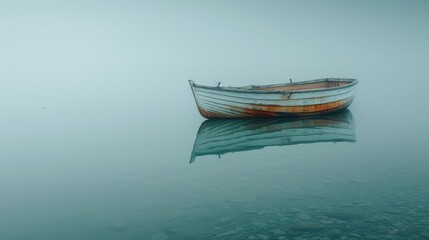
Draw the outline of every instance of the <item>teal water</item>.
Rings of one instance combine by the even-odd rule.
[[[425,1],[332,2],[272,1],[265,3],[257,1],[171,2],[107,2],[98,1],[66,3],[41,2],[37,4],[23,1],[4,3],[1,8],[0,69],[0,239],[147,239],[151,240],[184,239],[429,239],[429,165],[427,95],[429,74],[427,68],[429,52],[428,5]],[[207,121],[199,115],[187,80],[191,79],[200,84],[215,85],[219,82],[233,86],[307,80],[324,77],[346,77],[359,79],[356,97],[349,110],[333,116],[307,119]]]
[[[49,106],[26,107],[24,111],[15,114],[4,127],[1,178],[2,239],[328,239],[424,239],[429,236],[428,217],[429,188],[427,174],[429,170],[428,155],[425,139],[427,133],[423,123],[414,117],[399,115],[397,119],[380,111],[369,117],[362,101],[366,87],[362,85],[349,113],[313,119],[237,121],[233,120],[221,124],[199,117],[188,88],[183,89],[189,96],[189,104],[180,106],[186,114],[170,117],[167,112],[156,116],[143,114],[133,110],[123,110],[121,114],[109,115],[110,111],[68,115],[68,111]],[[216,138],[212,145],[198,144],[197,137]],[[192,150],[201,152],[208,149],[209,153],[200,155],[190,164]],[[367,118],[384,120],[377,123],[370,122]]]

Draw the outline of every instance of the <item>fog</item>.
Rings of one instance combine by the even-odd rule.
[[[68,132],[87,131],[102,126],[122,132],[126,130],[120,126],[133,125],[152,139],[160,134],[150,126],[161,122],[167,127],[174,118],[174,124],[190,126],[185,131],[195,131],[202,119],[197,112],[187,80],[192,79],[199,84],[214,85],[219,81],[231,86],[278,83],[290,80],[300,81],[328,77],[356,78],[360,81],[355,104],[351,107],[357,118],[374,125],[396,127],[397,123],[405,121],[395,116],[418,116],[412,120],[422,125],[429,118],[421,103],[427,102],[429,41],[427,1],[363,1],[355,2],[333,1],[269,1],[180,1],[76,1],[70,2],[44,1],[35,3],[31,1],[8,1],[1,4],[0,15],[1,36],[0,74],[1,88],[0,101],[3,123],[1,129],[5,137],[1,142],[7,145],[20,134],[28,138],[32,132]]]
[[[11,239],[23,239],[35,234],[32,239],[43,238],[50,235],[48,230],[57,220],[61,226],[55,236],[72,233],[73,226],[82,230],[82,235],[69,235],[70,239],[88,237],[103,219],[126,219],[131,222],[138,222],[130,212],[159,206],[157,202],[168,205],[169,190],[184,201],[189,199],[180,195],[182,184],[191,183],[185,195],[202,186],[193,183],[198,177],[217,176],[226,166],[202,165],[198,172],[187,163],[198,128],[204,119],[199,115],[187,79],[203,85],[215,85],[219,82],[232,86],[299,81],[330,77],[357,78],[359,82],[355,100],[350,108],[356,122],[357,143],[342,150],[337,159],[353,152],[353,159],[362,159],[357,165],[363,172],[372,159],[379,159],[372,165],[382,168],[391,157],[398,168],[406,166],[410,174],[421,166],[420,177],[428,168],[423,160],[428,154],[425,144],[427,134],[429,73],[428,69],[429,55],[429,1],[240,1],[1,1],[0,6],[0,107],[1,111],[0,138],[0,189],[3,197],[1,224],[8,227],[2,232]],[[329,156],[329,148],[293,147],[290,152],[296,154],[292,159],[311,159],[318,150],[322,156]],[[285,163],[275,160],[284,151],[279,148],[257,154],[255,158],[268,155],[274,158],[270,169]],[[245,182],[247,173],[245,169],[230,179],[238,178]],[[227,165],[233,169],[243,168],[237,161]],[[260,169],[259,162],[251,162],[248,169]],[[408,167],[401,159],[409,155],[412,161]],[[310,161],[294,162],[308,168]],[[108,239],[119,237],[108,235],[96,235]],[[335,166],[329,165],[325,171],[335,171]],[[216,181],[206,183],[216,188]],[[80,215],[85,222],[77,224]],[[253,155],[243,155],[251,160]]]

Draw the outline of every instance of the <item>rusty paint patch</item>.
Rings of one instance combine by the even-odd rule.
[[[242,113],[241,115],[237,113],[235,117],[273,117],[296,116],[301,116],[322,114],[329,113],[341,110],[347,108],[351,102],[350,98],[342,100],[328,103],[302,106],[288,106],[266,105],[261,105],[255,104],[250,108],[241,108],[232,106],[228,106],[228,108]]]
[[[236,117],[244,117],[248,116],[257,117],[276,117],[279,115],[273,112],[265,111],[263,111],[259,110],[242,108],[234,107],[230,106],[230,108],[236,110],[236,111],[240,111],[244,114]]]
[[[201,115],[206,118],[224,118],[226,117],[220,114],[215,113],[208,111],[206,111],[206,110],[199,106],[198,105],[198,109]]]
[[[348,99],[338,101],[321,104],[317,104],[301,106],[289,106],[267,105],[255,105],[257,104],[252,105],[252,110],[262,111],[267,112],[281,113],[304,114],[318,113],[332,110],[338,108],[347,104],[350,100]]]

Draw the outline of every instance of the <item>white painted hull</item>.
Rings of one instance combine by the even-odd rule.
[[[354,97],[357,80],[351,79],[320,79],[311,81],[278,85],[253,86],[237,88],[229,87],[211,87],[199,85],[190,80],[190,84],[199,110],[202,116],[209,118],[228,118],[251,117],[269,117],[292,116],[313,115],[334,112],[348,107],[351,103]],[[295,88],[307,85],[312,86],[316,86],[324,84],[330,87],[323,87],[293,90],[287,90],[290,88]],[[337,82],[342,84],[335,86]]]

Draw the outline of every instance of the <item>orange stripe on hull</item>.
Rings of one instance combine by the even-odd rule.
[[[327,103],[302,106],[289,106],[267,105],[259,105],[255,104],[251,105],[251,108],[242,108],[234,106],[226,106],[225,113],[219,112],[213,112],[209,111],[199,108],[201,115],[207,118],[244,117],[270,117],[293,116],[300,116],[322,114],[329,113],[341,110],[346,108],[352,103],[352,99],[348,98],[343,100]],[[235,111],[233,113],[229,113],[227,109]]]
[[[265,105],[252,105],[252,110],[262,111],[267,112],[281,113],[302,114],[307,114],[318,113],[328,111],[344,106],[348,106],[349,99],[346,99],[338,101],[321,104],[319,104],[300,106],[287,106]]]

